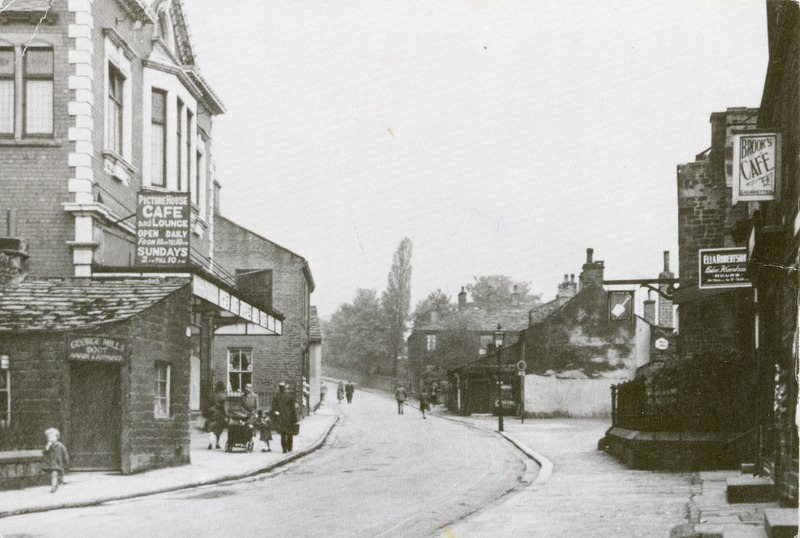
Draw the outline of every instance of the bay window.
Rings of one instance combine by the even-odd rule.
[[[122,157],[123,154],[123,127],[124,123],[123,112],[123,87],[125,82],[125,78],[119,69],[112,64],[109,64],[108,71],[107,122],[107,138],[108,136],[107,148],[115,152]]]
[[[44,136],[53,134],[53,49],[28,48],[24,54],[24,70],[23,74],[24,100],[24,134],[30,136]]]
[[[151,101],[151,184],[160,187],[166,187],[167,170],[166,149],[166,92],[159,90],[153,89]]]
[[[177,146],[175,167],[176,169],[177,187],[177,191],[183,191],[182,172],[183,158],[182,160],[183,137],[182,121],[184,108],[183,102],[178,98],[177,103],[176,132],[176,136]]]

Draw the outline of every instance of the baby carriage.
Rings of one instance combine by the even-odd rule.
[[[254,436],[255,434],[253,425],[241,420],[233,419],[228,426],[228,434],[225,449],[226,452],[232,452],[234,447],[239,447],[244,448],[246,452],[252,452],[254,447]]]

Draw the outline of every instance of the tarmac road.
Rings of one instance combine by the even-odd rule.
[[[350,537],[420,537],[436,535],[444,526],[495,501],[506,492],[525,488],[535,473],[535,465],[499,436],[434,417],[423,420],[418,410],[407,407],[404,415],[397,415],[395,402],[390,398],[357,390],[352,405],[342,404],[344,414],[327,445],[315,453],[268,474],[253,479],[118,502],[100,506],[17,516],[0,520],[0,534],[3,538],[66,537],[209,537],[225,536]]]

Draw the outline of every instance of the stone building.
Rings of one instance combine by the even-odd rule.
[[[769,62],[757,124],[758,129],[781,134],[781,174],[775,200],[740,203],[750,213],[748,250],[751,276],[755,290],[755,349],[757,365],[759,404],[758,472],[774,480],[778,496],[782,502],[796,507],[798,500],[798,440],[797,417],[798,383],[798,243],[800,236],[800,217],[797,212],[800,193],[800,83],[798,76],[800,53],[800,9],[795,2],[767,1],[767,15]]]
[[[298,401],[302,401],[306,410],[310,407],[310,386],[306,388],[306,398],[301,398],[303,384],[309,384],[311,370],[310,349],[311,313],[310,296],[316,286],[309,265],[305,258],[215,213],[215,257],[229,273],[236,275],[240,288],[252,295],[261,295],[262,300],[279,310],[285,317],[283,335],[277,336],[262,328],[240,323],[217,328],[214,340],[214,380],[225,380],[230,393],[239,393],[246,382],[252,383],[255,391],[260,395],[260,406],[268,406],[279,382],[287,382],[288,392],[294,392]],[[319,393],[318,381],[312,392]]]
[[[212,132],[213,117],[223,113],[225,107],[197,68],[180,0],[94,2],[90,0],[27,0],[1,3],[0,18],[0,156],[0,241],[3,245],[30,243],[24,254],[30,275],[20,285],[51,277],[86,279],[66,285],[70,290],[115,288],[110,283],[122,280],[139,290],[138,280],[157,291],[161,285],[147,275],[183,279],[187,292],[166,294],[164,300],[180,302],[180,316],[165,325],[173,332],[153,331],[170,355],[138,363],[135,384],[120,376],[117,384],[123,407],[158,418],[159,390],[177,394],[173,428],[147,429],[147,442],[138,440],[139,430],[124,430],[119,443],[122,456],[96,466],[130,472],[161,465],[186,463],[188,455],[189,409],[199,410],[203,391],[210,392],[213,331],[238,319],[273,334],[281,334],[283,316],[259,295],[251,295],[237,285],[237,279],[215,261]],[[16,412],[38,401],[37,392],[15,389],[25,376],[31,354],[6,340],[0,343],[0,374],[6,418],[0,421],[0,446],[26,426]],[[141,223],[143,197],[176,202],[169,210],[180,235],[181,247],[157,263],[145,263],[136,227]],[[113,329],[111,322],[94,325],[95,307],[72,297],[61,306],[76,313],[74,329],[98,334]],[[81,431],[89,417],[71,413],[62,425],[68,445],[77,441],[70,432]],[[129,331],[131,366],[147,343]],[[71,376],[65,375],[53,382],[63,398]],[[175,377],[165,376],[159,361],[170,363]],[[53,321],[42,317],[32,327],[49,327]]]

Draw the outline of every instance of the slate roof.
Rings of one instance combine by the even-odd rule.
[[[414,330],[431,331],[437,331],[446,330],[447,325],[444,319],[453,316],[458,316],[466,321],[469,331],[494,331],[499,323],[505,331],[520,331],[528,327],[529,321],[529,312],[533,309],[535,321],[546,316],[557,307],[556,300],[547,303],[533,307],[523,304],[519,306],[503,305],[493,305],[488,307],[480,303],[468,303],[464,306],[450,313],[442,314],[442,320],[436,323],[428,323],[415,328]]]
[[[316,306],[310,306],[310,318],[309,339],[312,343],[315,342],[322,342],[322,336],[321,329]]]
[[[134,278],[122,279],[100,278],[30,278],[15,287],[0,287],[0,332],[48,330],[66,330],[119,321],[132,317],[190,283],[188,278]]]

